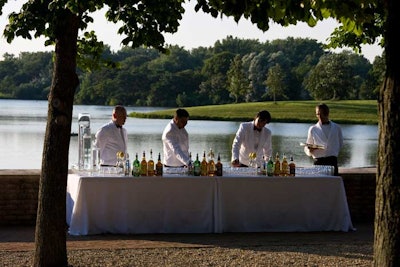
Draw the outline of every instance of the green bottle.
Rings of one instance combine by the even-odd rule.
[[[272,156],[269,156],[269,159],[267,163],[267,176],[273,176],[274,174],[274,163],[272,159]]]
[[[138,159],[138,155],[136,152],[135,159],[133,162],[132,167],[132,175],[137,177],[140,176],[141,172],[141,167],[140,163]]]
[[[196,155],[196,159],[193,164],[194,174],[194,176],[200,176],[201,172],[201,165],[199,159],[198,152]]]

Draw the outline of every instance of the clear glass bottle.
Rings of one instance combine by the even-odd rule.
[[[124,175],[126,176],[130,176],[131,174],[131,169],[129,155],[127,152],[126,154],[124,168]]]
[[[192,160],[192,155],[190,151],[189,153],[189,160],[187,168],[188,168],[187,172],[188,176],[193,176],[194,174],[194,167],[193,163],[194,164]]]
[[[260,166],[260,174],[265,176],[266,175],[267,163],[265,156],[263,155]]]
[[[115,165],[115,166],[117,170],[117,174],[124,175],[125,161],[125,153],[121,151],[118,151],[116,155],[117,161]]]

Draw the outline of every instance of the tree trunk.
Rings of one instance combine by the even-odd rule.
[[[34,266],[46,267],[47,266],[68,266],[66,246],[66,189],[68,170],[68,161],[71,127],[73,105],[73,101],[75,90],[79,83],[76,72],[77,40],[79,18],[66,10],[63,15],[59,17],[57,22],[54,67],[51,90],[48,99],[48,117],[43,150],[37,215],[35,237],[35,247]]]
[[[378,267],[391,267],[400,266],[400,138],[400,89],[399,85],[400,79],[399,69],[397,66],[400,61],[400,43],[397,36],[398,30],[400,27],[400,21],[397,17],[400,11],[400,2],[397,0],[389,0],[385,2],[388,15],[385,27],[386,31],[384,34],[385,39],[386,67],[387,65],[385,81],[380,91],[378,112],[379,120],[379,138],[378,157],[377,180],[375,211],[374,255],[373,265]]]

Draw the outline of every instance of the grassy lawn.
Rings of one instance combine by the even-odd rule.
[[[258,102],[234,104],[186,107],[190,115],[190,120],[218,120],[241,121],[247,121],[252,119],[259,110],[268,110],[271,114],[272,118],[272,122],[300,122],[307,123],[316,122],[315,107],[320,101],[280,101],[276,103],[272,102]],[[341,101],[323,101],[330,107],[330,119],[338,123],[345,124],[378,124],[377,107],[377,100],[343,100]],[[171,118],[177,108],[173,108],[160,111],[156,111],[148,113],[132,113],[128,115],[132,117],[151,118]]]

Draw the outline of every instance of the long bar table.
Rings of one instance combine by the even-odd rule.
[[[345,231],[354,230],[341,177],[330,176],[316,177],[240,177],[234,176],[212,177],[172,176],[155,177],[93,176],[81,174],[69,174],[67,189],[67,221],[70,235],[86,235],[108,233],[125,234],[172,233],[209,233],[240,232]]]

